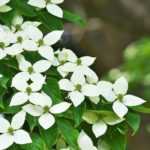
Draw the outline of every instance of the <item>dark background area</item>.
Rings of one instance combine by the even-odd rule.
[[[150,36],[150,0],[90,0],[92,1],[86,0],[65,0],[64,8],[69,10],[75,12],[85,18],[87,22],[86,26],[82,28],[78,26],[70,24],[65,24],[65,31],[64,42],[67,48],[71,48],[76,51],[78,55],[87,55],[96,56],[97,60],[94,67],[99,76],[101,77],[111,69],[121,65],[123,62],[123,54],[124,50],[127,46],[133,42],[138,40],[144,37]],[[129,146],[128,150],[150,150],[150,133],[147,132],[145,124],[150,122],[149,116],[143,116],[142,126],[138,134],[134,137],[129,137]]]

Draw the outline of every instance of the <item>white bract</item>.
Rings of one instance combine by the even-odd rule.
[[[13,143],[20,144],[28,144],[32,142],[32,141],[29,135],[25,130],[21,129],[21,128],[23,125],[25,121],[26,113],[24,111],[20,111],[22,112],[18,112],[15,116],[14,115],[10,124],[5,118],[0,117],[0,150],[6,149],[12,145]]]
[[[105,81],[100,81],[98,84],[98,86],[100,90],[101,95],[109,102],[113,102],[113,106],[112,106],[115,113],[121,118],[125,116],[128,112],[128,107],[136,106],[141,105],[146,102],[144,100],[140,98],[130,94],[127,94],[128,87],[128,83],[126,79],[123,77],[121,77],[113,84],[109,82]]]
[[[97,150],[97,149],[93,144],[92,139],[82,130],[79,135],[77,142],[79,146],[80,149],[83,150]]]
[[[64,77],[65,77],[71,72],[78,72],[86,76],[89,83],[96,83],[98,80],[98,78],[96,74],[93,70],[89,68],[95,61],[96,58],[94,57],[86,56],[79,58],[70,50],[66,49],[63,49],[62,51],[58,53],[58,61],[63,64],[61,65],[57,68],[57,69],[60,74]]]
[[[83,118],[86,122],[92,125],[92,130],[96,138],[100,138],[99,137],[104,135],[107,132],[108,126],[113,126],[122,122],[126,119],[122,118],[120,118],[111,112],[104,111],[103,113],[100,111],[99,110],[100,116],[98,113],[90,111],[88,113],[88,110],[85,114],[84,112]]]
[[[70,108],[71,104],[66,102],[62,102],[58,104],[56,104],[52,106],[52,101],[50,97],[46,94],[45,93],[39,94],[37,93],[33,95],[30,101],[33,104],[28,104],[24,106],[23,105],[23,110],[30,114],[31,115],[36,117],[40,117],[39,118],[38,120],[40,125],[45,129],[47,129],[54,125],[55,121],[54,113],[55,114],[59,114],[64,112]]]
[[[81,73],[77,72],[75,73],[71,76],[71,80],[65,79],[61,79],[59,82],[60,89],[61,89],[65,91],[69,92],[68,95],[68,96],[72,102],[75,107],[79,106],[85,99],[85,97],[90,97],[99,96],[99,90],[97,86],[95,85],[86,83],[85,77],[81,74]]]
[[[10,2],[10,0],[0,0],[0,12],[3,13],[7,12],[11,10],[11,7],[10,7],[6,4]]]
[[[28,4],[38,8],[42,9],[46,8],[49,13],[57,17],[62,18],[63,18],[63,10],[56,4],[60,4],[64,2],[64,0],[29,0],[28,3]]]
[[[32,48],[33,50],[33,45],[35,46],[34,50],[39,52],[40,55],[45,58],[52,61],[54,61],[50,59],[53,59],[54,56],[52,47],[51,46],[55,44],[59,41],[63,33],[63,32],[64,31],[60,30],[53,31],[44,36],[43,34],[37,27],[33,26],[28,26],[25,31],[29,38],[30,38],[31,42],[32,43],[28,42],[28,46],[30,50]],[[30,47],[31,45],[31,48]]]

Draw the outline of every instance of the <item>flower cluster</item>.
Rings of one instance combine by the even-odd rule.
[[[47,130],[51,128],[57,121],[57,118],[61,117],[73,120],[72,110],[78,108],[82,105],[85,104],[89,105],[84,112],[81,117],[83,121],[91,126],[91,130],[97,139],[102,136],[108,131],[108,126],[114,126],[126,120],[126,114],[130,111],[130,107],[137,106],[144,104],[145,100],[130,94],[127,94],[128,86],[127,80],[123,77],[121,77],[113,83],[106,81],[99,81],[99,77],[97,75],[91,68],[96,59],[95,57],[86,56],[82,57],[78,57],[72,50],[64,48],[55,51],[54,46],[61,38],[63,34],[64,30],[55,30],[45,34],[42,31],[39,27],[42,23],[35,21],[24,21],[22,16],[17,15],[13,18],[11,27],[0,25],[0,60],[6,60],[12,57],[17,63],[17,68],[14,75],[11,80],[11,90],[15,91],[9,100],[9,108],[16,107],[20,109],[12,118],[11,124],[7,119],[7,115],[4,111],[0,116],[0,150],[9,148],[13,143],[18,144],[26,144],[33,143],[29,133],[21,128],[27,128],[23,125],[27,122],[27,115],[37,119],[38,124],[42,129]],[[48,12],[55,16],[62,18],[63,16],[63,12],[61,8],[56,5],[63,2],[63,0],[29,0],[28,4],[36,7],[42,9],[46,8]],[[45,92],[43,87],[47,84],[47,81],[50,76],[47,72],[53,69],[59,74],[58,83],[58,89],[63,95],[59,102],[57,102],[50,96],[49,92]],[[88,136],[84,130],[80,128],[79,130],[81,131],[76,140],[78,147],[82,150],[97,150],[97,148],[92,141],[92,139]],[[9,8],[6,4],[10,1],[8,0],[0,1],[0,11],[2,7]],[[33,53],[38,55],[36,60],[29,60],[28,56]],[[105,105],[109,106],[109,108],[99,109]],[[5,75],[0,75],[1,79]],[[66,115],[62,114],[66,113]]]

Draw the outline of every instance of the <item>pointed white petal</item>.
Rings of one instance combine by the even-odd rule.
[[[45,8],[46,6],[46,1],[44,0],[29,0],[28,3],[29,5],[40,8]]]
[[[32,89],[32,92],[37,92],[41,90],[43,86],[43,84],[40,80],[39,82],[37,81],[38,82],[34,81],[35,82],[31,83],[29,87]]]
[[[56,4],[60,4],[64,2],[64,0],[51,0],[51,3]]]
[[[133,95],[126,95],[125,97],[124,95],[123,101],[124,105],[129,106],[136,106],[141,105],[146,102],[146,101],[140,98]]]
[[[114,83],[113,87],[116,94],[123,94],[123,95],[127,93],[128,87],[128,83],[126,79],[127,78],[122,77],[120,78]]]
[[[59,81],[59,85],[60,89],[67,91],[73,91],[74,89],[74,85],[71,83],[73,82],[71,82],[67,79],[62,79]]]
[[[24,124],[26,117],[26,112],[22,111],[19,112],[13,116],[11,124],[11,127],[16,130],[21,128]]]
[[[69,95],[68,95],[74,106],[77,107],[85,100],[85,98],[83,94],[77,91],[73,91],[75,92],[70,92]]]
[[[39,46],[39,51],[38,51],[41,56],[48,60],[52,62],[54,59],[54,52],[52,47],[48,46],[41,46],[40,48]]]
[[[10,0],[1,0],[0,2],[0,6],[2,6],[8,3]]]
[[[116,96],[114,92],[113,91],[113,84],[109,82],[105,81],[100,81],[97,86],[98,86],[100,92],[100,96],[101,95],[109,102],[113,102],[116,98]]]
[[[46,77],[39,73],[34,73],[30,75],[30,79],[34,82],[40,83],[44,84],[46,79]]]
[[[32,26],[28,26],[25,30],[26,35],[27,34],[29,38],[35,41],[42,40],[43,36],[43,34],[37,27],[30,25]]]
[[[21,25],[23,22],[24,21],[22,16],[18,15],[14,15],[16,16],[14,18],[13,16],[12,25],[16,26],[17,25]]]
[[[82,65],[89,66],[90,66],[95,62],[96,58],[95,57],[85,56],[80,58],[81,60]]]
[[[63,10],[58,6],[54,4],[50,4],[50,2],[46,7],[48,12],[53,15],[60,18],[63,18]]]
[[[97,97],[89,97],[90,101],[95,104],[98,104],[100,101],[100,97],[99,96]]]
[[[5,50],[0,49],[0,59],[1,59],[5,58],[7,54],[6,54]]]
[[[27,93],[21,92],[19,92],[15,94],[12,98],[10,104],[10,106],[16,106],[21,105],[28,101],[28,97]]]
[[[32,40],[25,40],[25,42],[24,40],[22,44],[24,49],[24,50],[29,51],[37,51],[38,49],[37,44]]]
[[[79,135],[77,142],[81,150],[93,150],[93,146],[94,148],[93,143],[90,137],[83,131],[81,131],[81,133]]]
[[[45,113],[47,114],[43,114],[39,119],[39,124],[45,129],[47,129],[54,125],[55,121],[55,120],[54,116],[49,113]]]
[[[60,103],[55,105],[50,108],[50,112],[54,114],[57,114],[62,113],[68,110],[71,105],[70,103],[66,102],[62,102]]]
[[[69,72],[64,72],[63,67],[64,66],[61,66],[57,67],[57,70],[60,75],[64,78],[68,75]]]
[[[92,130],[94,134],[96,137],[97,138],[105,134],[106,132],[108,127],[107,126],[105,122],[101,121],[100,121],[96,123],[92,126]]]
[[[21,129],[14,132],[14,142],[17,144],[27,144],[32,143],[32,141],[29,134],[27,134],[29,133],[24,130]]]
[[[90,84],[86,84],[82,86],[82,90],[81,90],[84,95],[86,96],[93,97],[101,95],[100,94],[98,87],[95,85]]]
[[[66,62],[67,61],[75,63],[77,61],[77,57],[75,53],[72,51],[68,49],[66,49],[64,48],[58,55],[58,60],[61,62]]]
[[[30,77],[29,73],[25,72],[19,72],[21,73],[17,73],[13,78],[12,82],[12,86],[15,86],[15,83],[19,81],[24,81],[24,82],[28,81]]]
[[[30,102],[36,105],[39,105],[43,107],[45,106],[49,106],[49,108],[52,104],[52,99],[47,95],[43,93],[32,93],[30,96],[29,101],[30,99]]]
[[[17,55],[23,52],[23,48],[21,44],[13,44],[12,46],[8,47],[5,49],[7,54],[13,56]]]
[[[51,66],[51,62],[50,62],[46,60],[40,60],[36,62],[33,66],[35,72],[40,73],[46,72]]]
[[[84,75],[80,72],[74,72],[71,77],[71,81],[75,84],[73,85],[79,85],[77,84],[81,85],[85,84],[85,79]]]
[[[7,5],[3,5],[5,6],[0,6],[0,12],[3,13],[7,12],[13,9],[9,6]]]
[[[61,35],[62,36],[64,31],[60,30],[61,31],[57,30],[55,31],[53,31],[47,34],[44,38],[44,42],[45,44],[50,46],[55,44],[61,39]]]
[[[128,108],[122,103],[118,101],[117,101],[113,103],[113,109],[117,116],[121,118],[123,118],[128,112]]]
[[[39,106],[34,105],[30,104],[28,104],[22,107],[24,111],[25,111],[29,114],[36,117],[41,115],[43,113],[43,109]]]
[[[14,142],[14,137],[6,133],[1,135],[0,136],[0,150],[2,150],[6,149],[11,146]]]
[[[0,118],[0,133],[6,133],[7,131],[10,126],[10,124],[5,118],[1,117]],[[1,143],[1,142],[0,141],[0,143]]]
[[[61,71],[65,72],[69,72],[67,73],[71,72],[75,72],[73,71],[77,70],[77,65],[73,63],[67,62],[69,63],[65,63],[65,64],[61,66]]]

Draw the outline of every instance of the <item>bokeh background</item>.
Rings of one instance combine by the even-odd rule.
[[[150,38],[149,40],[150,32],[150,0],[88,0],[65,0],[64,8],[75,12],[85,18],[87,22],[86,26],[82,28],[78,26],[66,23],[65,28],[65,35],[63,39],[63,42],[66,47],[72,49],[79,55],[87,55],[96,56],[97,58],[96,64],[93,66],[96,71],[101,78],[106,78],[113,81],[117,76],[122,74],[126,76],[130,82],[130,92],[134,93],[139,96],[143,97],[147,100],[150,100]],[[140,130],[135,137],[129,137],[129,143],[128,150],[150,150],[150,119],[149,115],[143,115],[142,124]]]

